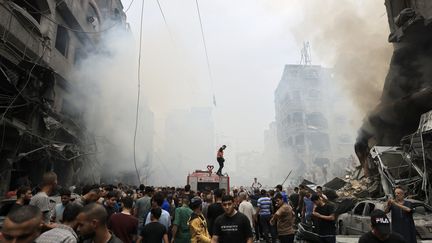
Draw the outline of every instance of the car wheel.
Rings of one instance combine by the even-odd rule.
[[[338,224],[338,230],[340,235],[346,235],[347,233],[345,228],[343,224],[343,221],[339,221]]]

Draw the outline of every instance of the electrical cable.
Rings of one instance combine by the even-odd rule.
[[[31,75],[34,69],[41,61],[44,55],[47,48],[44,44],[42,55],[41,53],[41,55],[38,59],[33,65],[28,74],[28,77],[26,82],[22,88],[14,98],[12,101],[5,110],[0,119],[0,122],[2,122],[5,116],[9,110],[13,105],[18,98],[27,86],[29,83],[31,79]]]
[[[127,13],[131,7],[134,1],[135,0],[132,0],[127,8],[124,12]]]
[[[160,2],[160,0],[157,0],[157,2],[161,15],[163,18],[165,25],[166,28],[170,38],[172,46],[173,46],[176,55],[179,60],[183,60],[181,56],[180,50],[177,47],[174,37],[171,30],[169,26],[164,12],[162,6]],[[190,90],[193,90],[193,88],[190,82],[188,82],[188,83]],[[192,71],[190,70],[186,70],[186,72],[188,72],[192,73]],[[184,68],[187,69],[187,67]]]
[[[198,14],[201,32],[205,53],[207,65],[208,73],[210,79],[212,92],[213,94],[213,103],[215,107],[216,105],[216,101],[214,89],[214,84],[211,70],[210,65],[209,57],[207,47],[206,41],[204,33],[201,15],[199,7],[198,0],[195,0]]]
[[[139,183],[141,183],[141,180],[137,165],[136,156],[136,146],[137,134],[139,118],[140,97],[141,77],[140,70],[141,72],[141,61],[142,41],[143,20],[144,14],[144,0],[142,2],[141,12],[140,23],[140,34],[139,43],[138,64],[137,79],[138,83],[137,98],[136,111],[135,126],[133,144],[133,156],[134,164],[137,176]]]
[[[165,25],[170,36],[171,40],[173,44],[174,47],[175,45],[174,39],[169,27],[168,28],[168,24],[164,13],[161,5],[159,0],[156,0],[160,11],[164,21]]]
[[[118,22],[116,22],[112,25],[102,30],[96,31],[86,31],[74,29],[59,23],[47,15],[42,13],[43,12],[39,12],[39,13],[53,23],[66,29],[76,33],[96,34],[97,34],[108,31],[109,30],[113,28],[117,25],[120,23]],[[33,9],[36,11],[40,11],[38,9],[33,6],[25,0],[22,0],[25,2]],[[12,9],[11,11],[5,4],[1,3],[0,4],[4,6],[5,6],[8,11],[12,13]]]

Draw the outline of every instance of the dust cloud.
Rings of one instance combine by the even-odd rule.
[[[386,10],[383,1],[370,0],[358,1],[347,0],[341,1],[337,0],[321,1],[314,0],[310,1],[295,1],[294,5],[299,5],[301,11],[304,15],[301,21],[296,25],[291,27],[293,34],[299,43],[308,40],[312,43],[313,60],[317,60],[326,66],[333,67],[334,74],[342,89],[349,92],[349,96],[354,102],[362,116],[378,104],[386,75],[388,70],[392,52],[392,46],[387,40],[389,33]]]
[[[216,87],[233,97],[219,97],[218,110],[223,119],[222,123],[214,124],[215,113],[210,114],[208,124],[215,126],[216,134],[208,134],[209,139],[204,142],[198,133],[184,131],[184,138],[166,132],[168,124],[167,119],[173,116],[173,110],[180,110],[185,114],[193,113],[193,108],[206,109],[213,106],[210,93],[206,67],[203,63],[199,30],[191,32],[192,26],[197,27],[195,12],[175,12],[165,9],[176,44],[172,43],[165,27],[147,20],[144,27],[141,74],[142,74],[140,114],[137,148],[137,163],[142,182],[157,185],[184,185],[187,173],[194,169],[204,169],[207,163],[215,163],[214,159],[217,147],[228,142],[227,161],[233,163],[229,165],[238,176],[237,182],[245,183],[253,178],[252,174],[259,176],[272,171],[272,167],[282,166],[273,153],[251,150],[249,155],[243,155],[239,148],[247,142],[263,135],[240,139],[228,133],[226,138],[222,137],[223,129],[234,125],[240,130],[245,125],[242,119],[227,119],[227,114],[234,114],[238,118],[240,113],[251,122],[260,119],[257,127],[251,130],[262,135],[265,131],[264,120],[271,122],[273,112],[259,114],[256,107],[242,107],[243,111],[234,110],[238,101],[246,97],[249,86],[257,82],[260,88],[251,87],[249,93],[258,104],[266,104],[266,111],[273,109],[271,93],[276,86],[269,88],[268,80],[277,80],[288,60],[299,60],[299,49],[287,49],[294,46],[299,47],[303,41],[309,40],[312,46],[313,64],[321,64],[328,67],[334,67],[334,74],[340,89],[347,92],[346,97],[354,102],[363,115],[378,102],[392,50],[387,40],[388,32],[384,3],[370,0],[360,2],[331,0],[289,1],[279,1],[252,3],[249,7],[268,22],[262,23],[270,37],[262,38],[253,43],[253,38],[248,39],[249,49],[245,50],[240,38],[234,38],[238,32],[260,37],[258,31],[265,31],[249,24],[248,19],[241,19],[237,12],[221,4],[217,4],[217,10],[228,8],[228,12],[242,31],[231,31],[232,39],[224,38],[223,34],[228,32],[226,28],[220,29],[219,16],[207,15],[205,25],[208,36],[211,60],[215,65],[215,78],[227,78],[227,82]],[[98,159],[102,165],[102,173],[109,175],[111,180],[129,178],[136,184],[133,160],[133,140],[135,123],[138,59],[138,33],[120,33],[115,31],[104,35],[101,50],[91,54],[81,62],[74,75],[80,93],[84,93],[85,99],[76,99],[86,118],[87,129],[96,137],[98,144]],[[286,58],[278,51],[261,51],[270,47],[270,43],[282,45]],[[169,154],[168,150],[183,141],[192,141],[181,145],[184,151],[175,151]],[[198,155],[194,152],[205,142],[206,155]],[[284,178],[286,172],[269,176],[268,183],[274,184],[273,177]],[[250,168],[249,175],[243,175],[239,168]],[[194,158],[192,165],[189,158],[180,158],[182,153]],[[203,2],[203,14],[210,11]],[[187,37],[178,37],[181,31],[187,33]],[[153,9],[152,18],[160,13]],[[263,54],[277,55],[273,59]],[[234,83],[235,79],[242,79],[242,83]],[[267,95],[262,95],[262,90],[268,90]],[[175,23],[174,17],[183,18]],[[253,55],[253,65],[248,62]],[[223,41],[215,41],[215,35]],[[273,42],[276,37],[282,40]],[[268,58],[273,61],[261,61]],[[180,6],[184,10],[187,6]]]

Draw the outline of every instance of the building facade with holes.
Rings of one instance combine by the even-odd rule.
[[[71,80],[71,71],[79,61],[96,48],[104,31],[115,26],[129,30],[121,0],[0,0],[0,170],[0,197],[10,190],[14,190],[18,185],[30,183],[36,187],[44,172],[53,170],[59,174],[59,185],[66,186],[79,180],[77,171],[85,171],[85,167],[95,162],[91,155],[96,150],[94,140],[84,127],[82,114],[76,108],[70,94],[74,85]]]
[[[339,169],[345,169],[352,158],[353,150],[353,140],[355,133],[349,119],[353,114],[350,106],[346,104],[339,91],[333,88],[337,86],[332,76],[332,70],[318,65],[286,65],[283,72],[282,77],[275,92],[275,117],[274,130],[279,148],[283,155],[287,163],[290,163],[294,173],[301,175],[306,179],[318,183],[323,183],[335,176],[341,176]]]

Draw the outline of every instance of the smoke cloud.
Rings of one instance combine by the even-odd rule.
[[[103,35],[103,40],[99,47],[79,63],[78,68],[73,74],[77,89],[75,93],[78,97],[74,99],[83,113],[87,129],[96,139],[98,150],[97,158],[101,165],[100,171],[93,172],[102,176],[102,181],[113,182],[117,179],[130,177],[129,182],[138,182],[134,168],[133,157],[133,142],[135,122],[137,95],[137,49],[131,34],[117,29]],[[152,160],[153,140],[146,139],[152,135],[153,125],[153,113],[149,110],[145,97],[141,96],[140,108],[139,112],[140,116],[139,125],[137,133],[137,165],[140,175],[145,178],[151,165]]]
[[[84,115],[87,130],[95,136],[98,149],[97,158],[101,165],[100,171],[94,171],[101,176],[101,181],[110,183],[118,182],[138,184],[134,161],[133,145],[135,125],[138,83],[138,72],[140,68],[141,90],[136,149],[136,163],[141,183],[156,185],[185,185],[187,173],[195,169],[204,169],[209,156],[213,155],[213,147],[210,154],[203,156],[196,156],[188,166],[189,158],[183,158],[177,154],[179,150],[174,150],[176,144],[192,148],[204,144],[213,146],[213,139],[206,141],[199,140],[203,133],[197,132],[183,133],[182,137],[171,136],[165,132],[166,126],[166,120],[174,109],[187,109],[206,106],[208,99],[202,95],[202,88],[188,67],[189,59],[185,58],[179,63],[178,56],[182,50],[180,46],[174,47],[163,31],[148,28],[142,41],[141,68],[138,67],[139,39],[139,33],[127,33],[123,30],[115,29],[104,34],[97,49],[92,51],[88,56],[80,61],[73,75],[77,88],[75,92],[75,104]],[[194,117],[190,117],[184,124],[192,124]],[[203,162],[201,168],[196,164],[199,160]],[[178,170],[172,171],[172,165],[178,166]],[[187,127],[178,127],[179,130]],[[145,38],[149,35],[153,38]]]
[[[163,5],[172,37],[164,25],[156,4],[150,1],[145,9],[142,61],[141,105],[137,149],[137,158],[140,174],[150,183],[156,185],[183,185],[186,180],[186,172],[196,169],[204,169],[207,163],[215,163],[214,159],[217,148],[222,144],[228,144],[226,169],[233,172],[233,182],[246,182],[273,170],[278,164],[267,165],[269,154],[241,158],[243,152],[257,151],[262,143],[263,131],[274,118],[273,92],[279,80],[284,64],[293,63],[300,59],[299,46],[305,40],[311,41],[313,63],[333,67],[335,76],[349,100],[353,99],[355,104],[364,114],[378,102],[391,54],[391,45],[386,41],[388,35],[387,18],[383,3],[370,0],[360,2],[331,0],[290,1],[280,0],[269,3],[245,1],[237,3],[202,2],[201,7],[211,66],[213,70],[218,105],[214,112],[216,139],[207,143],[214,148],[211,154],[199,156],[192,152],[182,152],[195,159],[191,166],[189,158],[184,157],[182,166],[176,165],[177,156],[167,154],[168,147],[173,147],[182,138],[175,138],[165,133],[166,121],[172,110],[189,110],[193,107],[212,107],[212,100],[195,6],[173,1]],[[98,158],[104,169],[119,175],[124,172],[134,178],[133,151],[133,139],[135,122],[138,60],[138,41],[139,33],[135,31],[130,36],[118,32],[108,33],[103,39],[103,52],[95,52],[82,61],[74,76],[80,92],[85,94],[86,99],[76,98],[77,104],[85,113],[88,130],[96,135],[98,146]],[[185,141],[202,141],[199,133],[188,133]],[[241,161],[252,169],[246,175],[234,169],[241,168]],[[134,4],[128,14],[137,15],[138,4]],[[140,26],[132,16],[129,20],[132,26]],[[274,184],[270,178],[262,184]],[[194,148],[195,144],[187,144],[186,148]],[[246,11],[236,11],[240,7],[245,7]],[[199,168],[198,161],[203,161]]]
[[[306,40],[311,41],[313,55],[312,60],[317,59],[325,65],[334,68],[335,77],[345,91],[349,92],[350,97],[363,115],[375,106],[379,101],[386,74],[388,70],[392,52],[392,46],[387,40],[389,33],[386,10],[383,1],[370,0],[360,1],[353,1],[349,0],[341,1],[336,0],[324,1],[312,0],[314,1],[301,1],[299,9],[304,15],[300,23],[291,28],[295,37],[299,43]]]

